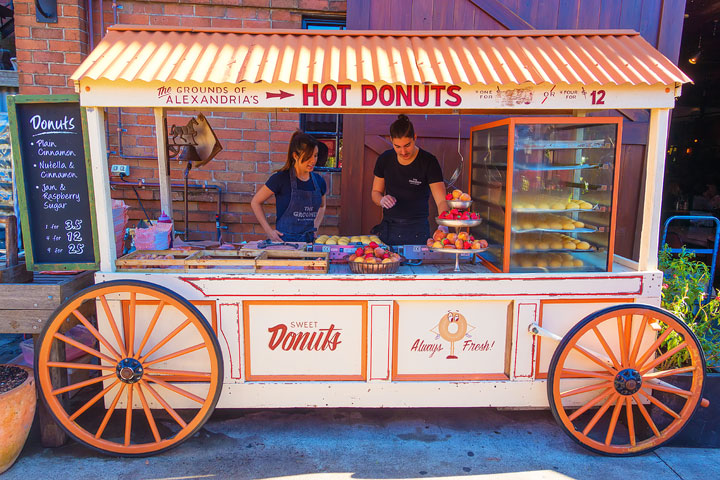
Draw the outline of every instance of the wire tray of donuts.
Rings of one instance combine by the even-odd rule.
[[[352,273],[361,274],[388,274],[397,272],[403,258],[398,254],[382,247],[373,248],[369,246],[364,247],[358,247],[356,251],[351,255],[347,259],[349,267]]]

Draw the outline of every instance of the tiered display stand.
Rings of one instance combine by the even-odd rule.
[[[470,270],[461,266],[459,260],[460,255],[470,253],[475,254],[484,252],[487,248],[479,249],[436,248],[431,248],[432,251],[451,254],[455,254],[455,264],[454,268],[443,269],[438,272],[443,273],[456,273],[471,272]],[[461,228],[470,228],[481,224],[481,219],[462,220],[452,219],[444,219],[437,217],[436,221],[438,225],[455,228],[455,232],[459,233]],[[447,203],[450,208],[463,209],[468,209],[472,204],[472,200],[467,201],[453,200],[448,200]]]

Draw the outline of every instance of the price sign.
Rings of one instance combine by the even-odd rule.
[[[27,265],[31,270],[70,270],[98,268],[98,248],[96,243],[93,190],[89,163],[88,144],[85,134],[86,117],[80,107],[78,96],[20,96],[8,97],[9,115],[12,132],[12,144]]]

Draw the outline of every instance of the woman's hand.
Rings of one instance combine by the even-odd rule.
[[[273,229],[266,232],[268,236],[269,239],[274,242],[279,242],[279,243],[283,242],[282,235],[283,237],[283,233]]]
[[[389,195],[384,195],[380,200],[380,206],[386,209],[390,209],[391,208],[396,204],[396,200],[393,196]]]

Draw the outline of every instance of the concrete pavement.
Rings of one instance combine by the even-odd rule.
[[[42,449],[32,437],[16,464],[2,476],[2,480],[81,479],[296,479],[302,480],[369,479],[537,479],[660,480],[669,479],[700,480],[720,478],[720,449],[663,448],[639,457],[617,458],[602,457],[582,449],[560,430],[549,411],[501,411],[494,409],[301,409],[279,410],[218,410],[196,436],[171,451],[149,458],[116,458],[105,456],[73,442],[58,449]]]

